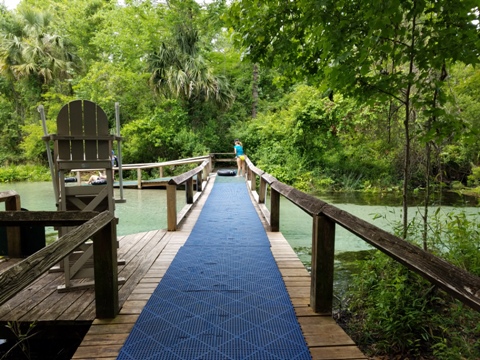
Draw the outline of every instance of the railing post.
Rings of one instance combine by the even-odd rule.
[[[167,187],[167,230],[170,231],[176,231],[177,227],[177,221],[176,198],[176,185],[172,185],[168,184]]]
[[[142,189],[142,170],[139,168],[137,168],[137,187],[138,189]]]
[[[193,179],[191,176],[190,178],[186,180],[185,184],[186,200],[186,204],[192,204],[193,202]]]
[[[263,177],[260,177],[260,183],[259,194],[259,198],[258,202],[262,204],[265,203],[266,193],[267,188],[267,184]]]
[[[279,231],[280,209],[280,193],[275,190],[271,187],[271,196],[270,217],[270,231],[274,232],[278,232]]]
[[[163,178],[163,166],[160,166],[159,169],[159,178]]]
[[[256,174],[252,171],[251,170],[249,171],[250,175],[250,188],[251,192],[257,191],[256,190]]]
[[[335,230],[335,223],[330,219],[324,215],[313,215],[312,246],[311,275],[311,284],[310,305],[313,311],[317,313],[325,313],[332,314],[333,292],[334,256]]]
[[[202,191],[203,183],[203,170],[197,174],[196,187],[197,192],[198,192]]]
[[[13,258],[22,258],[21,243],[21,232],[20,227],[16,226],[14,227],[6,227],[6,232],[8,251],[8,255]],[[21,211],[21,206],[20,195],[16,194],[9,196],[5,199],[5,211]]]
[[[115,234],[115,219],[101,229],[93,238],[94,273],[95,291],[96,317],[101,319],[104,318],[112,318],[116,317],[119,311],[118,281],[117,250],[117,240]]]
[[[211,171],[211,163],[208,163],[208,165],[204,167],[203,171],[202,169],[203,177],[203,178],[207,179],[209,175],[209,174]]]

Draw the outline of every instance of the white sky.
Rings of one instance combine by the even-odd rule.
[[[17,6],[20,1],[21,0],[0,0],[0,2],[3,2],[4,6],[5,4],[8,9],[13,9]]]
[[[9,10],[16,8],[16,7],[20,1],[21,0],[0,0],[0,3],[3,2]],[[197,0],[197,2],[201,4],[205,3],[209,3],[213,1],[211,0]]]

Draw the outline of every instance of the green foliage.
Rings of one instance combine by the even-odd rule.
[[[28,341],[31,338],[35,336],[39,332],[33,332],[36,326],[36,322],[30,323],[24,331],[25,326],[22,325],[22,323],[14,321],[15,322],[8,322],[6,326],[9,330],[13,333],[17,340],[16,344],[11,348],[3,355],[1,359],[7,359],[9,354],[17,348],[19,348],[23,354],[27,359],[31,359],[31,355],[30,348]]]
[[[133,119],[137,119],[151,114],[154,105],[152,102],[152,94],[148,86],[148,75],[136,72],[123,65],[122,63],[113,63],[97,62],[92,65],[87,73],[73,87],[78,98],[90,100],[99,104],[106,113],[109,119],[112,128],[115,128],[115,103],[117,102],[121,105],[120,118],[122,124],[130,122]]]
[[[47,163],[46,147],[46,143],[42,140],[42,136],[44,136],[43,127],[40,121],[36,123],[22,126],[22,129],[25,135],[24,140],[20,145],[24,152],[25,156],[28,161],[34,162],[46,165]],[[56,128],[56,122],[49,120],[51,121],[47,121],[47,128],[50,133],[54,133],[54,129]]]
[[[472,172],[468,177],[468,185],[473,186],[480,186],[480,168],[479,166],[475,166],[473,167],[472,168]]]
[[[396,353],[416,357],[433,355],[437,359],[452,359],[479,358],[480,350],[476,341],[480,333],[479,323],[480,319],[479,313],[460,304],[422,278],[412,273],[403,266],[378,251],[372,258],[361,263],[361,270],[354,278],[350,291],[349,310],[351,318],[349,322],[349,331],[361,346],[366,347],[371,354],[392,354]],[[477,220],[479,214],[451,213],[443,214],[439,208],[429,219],[429,249],[453,264],[476,275],[480,275],[480,260],[477,253],[480,248],[480,230]],[[420,240],[424,224],[414,221],[409,224],[408,238]]]
[[[35,165],[30,165],[12,165],[5,167],[0,167],[0,182],[7,183],[13,182],[28,181],[51,181],[51,175],[49,169],[41,166]]]
[[[465,212],[455,211],[445,212],[439,207],[428,219],[429,228],[428,245],[428,249],[451,263],[480,277],[480,257],[477,255],[480,248],[480,225],[478,222],[479,213],[467,214]],[[408,239],[419,239],[423,230],[423,225],[416,222],[412,222],[409,227]]]
[[[181,106],[175,101],[165,101],[156,110],[155,114],[150,117],[132,121],[124,126],[122,133],[125,139],[123,148],[124,162],[152,162],[165,159],[176,159],[185,156],[190,156],[203,150],[195,134],[187,128],[187,115]]]
[[[401,265],[378,252],[372,259],[364,262],[358,275],[354,277],[349,309],[352,317],[348,325],[359,346],[368,347],[368,354],[397,354],[419,358],[433,355],[437,359],[454,359],[477,358],[480,354],[480,349],[475,344],[475,339],[479,334],[478,322],[480,318],[479,314],[455,301],[418,276],[410,272]]]

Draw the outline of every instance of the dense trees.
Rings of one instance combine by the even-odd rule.
[[[214,152],[232,151],[232,139],[241,138],[247,153],[256,164],[279,179],[305,191],[342,190],[389,191],[400,189],[404,191],[403,236],[407,235],[407,193],[413,190],[480,184],[480,71],[478,67],[480,43],[478,0],[451,1],[445,0],[368,1],[364,0],[302,0],[292,1],[220,0],[207,2],[190,0],[126,0],[120,4],[113,0],[22,0],[17,10],[8,11],[0,4],[0,164],[15,170],[2,181],[25,178],[25,173],[11,165],[26,162],[45,165],[46,157],[37,105],[45,105],[50,133],[55,131],[55,117],[66,102],[78,98],[95,101],[103,107],[114,128],[114,103],[120,102],[124,162],[146,162],[179,158]],[[410,225],[410,236],[417,238],[422,233],[424,247],[433,251],[444,248],[426,238],[427,207],[422,226]],[[472,253],[470,230],[454,231],[459,234],[456,253]],[[404,283],[405,272],[393,268],[391,273]],[[384,300],[396,301],[396,294]],[[359,299],[370,299],[360,292]]]
[[[480,44],[478,25],[478,3],[474,0],[466,1],[459,4],[446,1],[398,1],[378,2],[342,0],[284,2],[266,1],[260,5],[254,0],[234,1],[231,9],[232,25],[239,34],[239,42],[245,46],[254,61],[272,62],[285,69],[290,76],[304,76],[321,81],[332,90],[355,96],[366,101],[378,99],[403,114],[404,142],[403,191],[404,237],[406,236],[408,216],[407,194],[410,189],[412,142],[415,138],[425,143],[427,147],[427,168],[430,169],[430,148],[433,142],[441,142],[453,133],[457,135],[463,124],[443,111],[448,95],[444,85],[450,66],[458,61],[468,64],[478,64]],[[257,22],[265,26],[256,27]]]
[[[44,161],[36,106],[43,103],[50,123],[64,103],[75,98],[85,98],[98,102],[108,114],[113,128],[114,102],[120,102],[122,127],[126,133],[124,157],[129,161],[148,161],[208,151],[229,151],[233,137],[242,137],[249,155],[279,178],[307,189],[363,189],[403,187],[407,190],[426,185],[429,179],[446,183],[457,181],[465,183],[472,166],[478,165],[479,144],[475,132],[478,127],[478,69],[464,64],[476,64],[479,58],[476,2],[469,0],[455,5],[442,1],[371,2],[333,1],[257,2],[250,0],[228,2],[219,0],[203,6],[201,1],[127,1],[121,7],[114,1],[88,0],[48,0],[41,2],[23,0],[15,11],[0,10],[0,125],[0,159],[4,161]],[[150,136],[138,136],[148,128]]]

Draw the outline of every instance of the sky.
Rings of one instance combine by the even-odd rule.
[[[17,6],[20,1],[21,0],[0,0],[0,4],[2,1],[6,6],[9,9],[13,9]],[[212,1],[210,0],[203,0],[199,1],[197,0],[197,2],[199,2],[201,4],[205,2],[205,3],[209,3]]]
[[[0,2],[3,2],[6,6],[9,9],[13,9],[17,6],[20,1],[21,0],[0,0]]]

